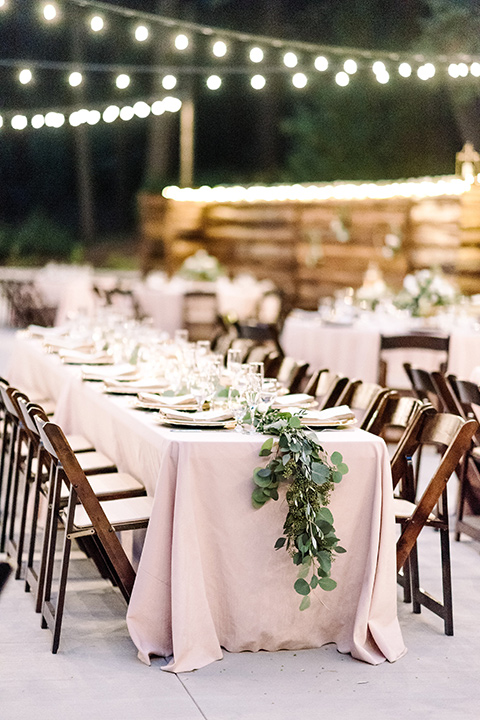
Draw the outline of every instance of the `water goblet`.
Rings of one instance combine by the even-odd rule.
[[[262,414],[262,421],[265,418],[266,414],[274,401],[276,397],[278,384],[276,379],[268,378],[263,380],[258,393],[258,409]]]
[[[233,348],[229,348],[227,352],[227,369],[228,373],[233,380],[236,374],[240,371],[242,355],[241,350]]]
[[[259,374],[263,381],[264,375],[264,362],[258,361],[247,363],[249,364],[250,372],[255,375]]]

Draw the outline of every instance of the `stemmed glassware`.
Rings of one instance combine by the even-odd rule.
[[[264,419],[267,412],[273,403],[277,395],[278,383],[276,379],[272,378],[267,378],[262,380],[261,386],[258,395],[258,409],[262,414],[262,419]]]

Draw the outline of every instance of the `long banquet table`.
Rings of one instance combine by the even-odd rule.
[[[342,373],[351,378],[358,378],[366,382],[377,382],[378,375],[381,334],[401,334],[412,329],[412,324],[397,324],[393,318],[377,319],[373,316],[350,324],[327,322],[323,321],[319,313],[295,310],[286,318],[281,337],[281,343],[285,353],[308,362],[312,368],[325,367],[333,371]],[[449,327],[450,343],[448,362],[448,372],[456,374],[459,378],[466,379],[470,377],[475,366],[479,364],[480,354],[480,325],[463,326],[458,323]],[[438,369],[438,355],[427,350],[410,349],[387,351],[388,361],[387,384],[393,387],[409,387],[408,379],[403,370],[403,362],[408,361],[417,366],[429,370]]]
[[[310,609],[299,612],[300,596],[292,589],[297,573],[288,554],[273,547],[281,532],[286,510],[284,496],[256,511],[251,507],[252,470],[263,461],[257,456],[265,437],[259,434],[244,435],[231,431],[169,429],[158,424],[156,414],[131,409],[131,397],[106,395],[99,384],[82,382],[78,368],[62,365],[57,355],[43,354],[40,342],[18,337],[15,343],[8,381],[30,393],[47,393],[57,399],[56,419],[67,432],[82,432],[117,463],[119,470],[129,472],[141,479],[154,502],[127,617],[128,628],[141,660],[149,664],[151,655],[172,657],[164,669],[180,672],[199,668],[222,657],[222,647],[230,652],[311,648],[334,642],[339,651],[372,664],[399,659],[405,652],[396,610],[395,535],[391,478],[387,450],[383,440],[357,429],[321,432],[326,451],[340,450],[350,470],[332,494],[331,503],[337,534],[347,551],[334,562],[332,575],[339,585],[332,593],[315,592]]]

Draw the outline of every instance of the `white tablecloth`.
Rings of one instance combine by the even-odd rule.
[[[314,312],[293,311],[286,320],[281,337],[281,344],[286,354],[309,362],[313,369],[324,367],[352,378],[358,378],[366,382],[376,382],[378,378],[380,339],[381,334],[408,332],[409,327],[405,325],[399,327],[393,319],[390,324],[383,319],[381,324],[375,322],[374,318],[369,322],[365,320],[349,325],[336,325],[323,323],[319,314]],[[473,328],[454,327],[450,329],[450,345],[448,371],[463,379],[469,378],[473,369],[480,361],[480,332]],[[411,349],[412,350],[390,351],[386,353],[388,368],[387,384],[393,387],[409,387],[408,379],[405,374],[402,365],[408,361],[415,366],[430,370],[438,369],[439,363],[438,353],[423,350]]]
[[[40,343],[20,339],[15,343],[9,381],[21,388],[50,391],[58,400],[56,418],[67,432],[82,432],[117,463],[119,470],[130,472],[142,480],[149,494],[154,496],[154,506],[127,615],[128,628],[141,658],[148,663],[150,654],[173,656],[168,669],[177,672],[196,669],[222,657],[222,647],[233,652],[309,648],[335,641],[339,650],[372,664],[400,658],[405,651],[396,613],[395,535],[391,477],[385,442],[360,430],[326,431],[321,436],[327,451],[339,450],[351,469],[332,494],[331,506],[338,536],[348,553],[337,557],[331,575],[339,582],[336,591],[314,595],[311,607],[302,613],[298,609],[300,598],[292,588],[297,573],[286,551],[274,551],[274,543],[281,534],[286,508],[282,499],[255,511],[251,506],[252,470],[263,461],[257,455],[265,437],[260,435],[244,436],[232,431],[172,430],[157,425],[156,415],[130,409],[131,398],[103,395],[98,384],[81,382],[78,370],[61,365],[57,356],[41,354]]]

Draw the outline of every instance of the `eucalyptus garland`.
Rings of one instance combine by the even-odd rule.
[[[269,500],[279,500],[278,488],[281,482],[290,483],[286,493],[288,509],[283,528],[283,535],[275,543],[276,550],[285,547],[291,556],[295,565],[299,566],[298,576],[294,584],[295,591],[303,596],[300,606],[300,611],[310,607],[310,592],[318,587],[326,591],[332,591],[337,584],[330,576],[334,555],[346,552],[340,545],[335,533],[333,514],[327,507],[334,487],[349,470],[339,452],[333,452],[330,457],[323,448],[315,432],[301,424],[300,416],[284,411],[269,410],[258,422],[257,430],[271,436],[263,444],[259,454],[264,457],[271,456],[267,466],[255,468],[253,475],[255,487],[252,494],[252,503],[255,508],[260,508]]]

